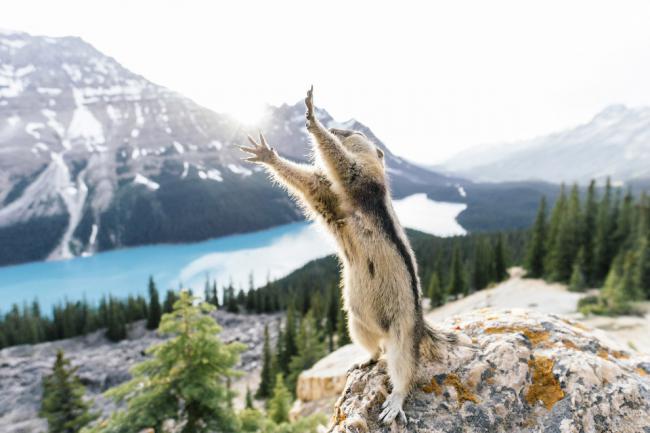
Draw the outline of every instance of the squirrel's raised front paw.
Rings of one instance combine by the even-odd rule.
[[[263,135],[260,133],[260,141],[258,144],[251,136],[247,136],[249,141],[253,147],[238,146],[241,150],[252,155],[254,155],[245,159],[246,161],[254,163],[259,163],[268,164],[272,163],[277,156],[277,154],[273,148],[269,147]]]
[[[307,96],[305,99],[306,109],[306,126],[308,130],[313,126],[314,120],[313,92],[313,84],[309,90],[308,89]]]

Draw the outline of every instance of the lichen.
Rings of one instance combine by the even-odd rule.
[[[442,393],[442,389],[438,383],[435,377],[434,376],[431,380],[430,384],[425,385],[422,389],[424,393],[435,393],[439,397]]]
[[[444,385],[451,386],[455,388],[457,395],[459,408],[466,401],[471,401],[478,405],[479,400],[477,396],[467,387],[462,383],[458,375],[452,373],[446,376],[444,381]]]
[[[568,348],[574,350],[579,350],[578,346],[572,341],[568,339],[563,339],[562,342],[563,345]]]
[[[554,404],[565,397],[565,393],[561,388],[558,380],[552,372],[554,361],[547,357],[539,356],[528,361],[529,370],[531,370],[532,382],[527,391],[525,396],[526,400],[530,405],[534,405],[539,401],[543,402],[547,410],[551,410]]]
[[[549,338],[549,332],[545,330],[538,330],[525,327],[509,326],[497,326],[493,327],[487,328],[485,330],[485,334],[517,333],[521,333],[530,341],[533,346],[536,346],[548,340]]]

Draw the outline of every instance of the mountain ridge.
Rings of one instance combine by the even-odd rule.
[[[184,242],[261,229],[302,219],[299,210],[283,191],[271,185],[261,168],[243,164],[241,152],[233,145],[244,143],[248,128],[228,115],[210,110],[181,95],[132,72],[78,37],[53,38],[14,32],[0,35],[0,217],[0,265],[34,260],[67,258],[120,247],[165,242]],[[459,199],[458,186],[463,180],[438,174],[414,165],[392,153],[366,125],[352,119],[340,124],[319,107],[319,118],[327,126],[343,126],[363,131],[384,150],[393,192],[398,197],[417,192],[425,192],[440,199]],[[257,125],[281,154],[298,161],[308,161],[309,138],[304,125],[304,108],[300,102],[293,105],[269,106],[265,118]]]
[[[622,183],[650,177],[650,107],[630,107],[620,104],[614,104],[606,107],[586,122],[574,127],[528,140],[489,145],[464,151],[439,166],[447,172],[466,177],[478,182],[489,181],[493,182],[538,180],[556,183],[567,182],[586,183],[593,179],[603,181],[609,177],[615,182]]]

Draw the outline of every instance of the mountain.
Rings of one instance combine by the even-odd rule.
[[[479,181],[489,181],[493,182],[506,181],[541,180],[554,183],[569,182],[588,183],[591,179],[604,180],[609,177],[616,182],[626,182],[650,177],[650,107],[638,108],[631,108],[620,105],[612,105],[603,110],[587,123],[568,130],[527,141],[471,149],[463,152],[446,162],[442,167],[446,170]]]
[[[165,242],[195,241],[228,234],[256,230],[301,219],[300,212],[284,191],[270,184],[261,169],[241,162],[242,153],[233,145],[244,143],[246,134],[261,128],[279,153],[304,162],[309,152],[308,136],[305,128],[303,103],[268,108],[265,119],[254,128],[248,128],[229,116],[212,111],[175,92],[155,84],[123,67],[115,60],[76,37],[53,38],[3,31],[0,35],[0,265],[34,260],[67,258],[120,247]],[[354,120],[339,124],[324,110],[317,111],[324,124],[362,130],[384,150],[394,194],[399,197],[415,192],[427,192],[433,199],[461,201],[463,180],[441,175],[411,163],[395,155],[364,125]]]

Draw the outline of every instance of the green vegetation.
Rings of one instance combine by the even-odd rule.
[[[134,367],[131,372],[133,376],[131,380],[108,391],[107,395],[126,405],[125,409],[116,411],[109,419],[103,422],[94,430],[109,433],[135,433],[150,427],[162,432],[163,421],[171,420],[182,426],[181,433],[197,433],[213,431],[228,432],[237,432],[237,417],[228,403],[232,395],[227,385],[228,379],[236,375],[234,368],[243,346],[237,343],[223,344],[217,336],[221,329],[208,314],[214,307],[205,303],[194,305],[194,299],[186,292],[181,292],[172,312],[163,315],[159,329],[159,333],[174,335],[170,339],[147,350],[151,358]]]
[[[545,200],[541,202],[528,247],[526,265],[529,276],[566,283],[571,291],[583,291],[590,287],[603,287],[599,296],[585,298],[578,306],[583,313],[608,314],[626,314],[635,313],[633,302],[650,298],[650,255],[647,250],[650,239],[650,199],[643,193],[637,200],[629,190],[624,194],[620,190],[614,190],[608,180],[599,199],[594,181],[590,184],[585,197],[581,199],[578,187],[574,185],[568,197],[563,185],[547,226],[545,219]]]
[[[49,433],[76,433],[97,417],[89,411],[90,404],[84,400],[84,388],[76,374],[77,367],[70,367],[70,361],[65,358],[62,351],[58,351],[51,375],[43,377],[43,389],[41,407],[39,415],[47,420]]]

